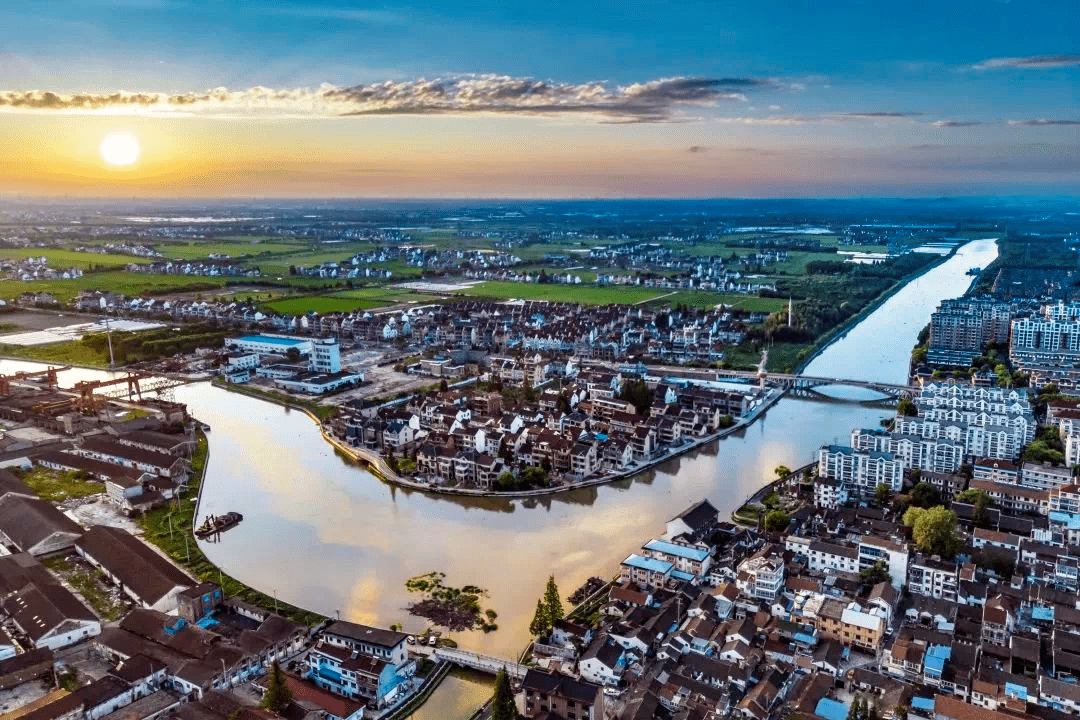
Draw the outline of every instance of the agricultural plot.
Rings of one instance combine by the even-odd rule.
[[[145,264],[151,259],[126,255],[98,253],[52,248],[5,248],[0,250],[0,258],[8,258],[21,259],[32,257],[36,258],[45,257],[50,267],[57,269],[77,268],[85,270],[91,267],[123,267],[131,263]]]
[[[248,258],[261,255],[290,253],[307,250],[311,245],[304,243],[290,243],[254,240],[239,240],[226,242],[207,242],[163,243],[156,245],[155,249],[168,259],[205,259],[211,254],[226,255],[233,259]]]
[[[0,281],[0,298],[13,299],[27,292],[48,292],[63,304],[69,302],[82,290],[96,290],[123,293],[127,295],[154,294],[166,294],[174,292],[194,292],[223,286],[229,278],[173,275],[160,275],[114,271],[87,273],[81,278],[70,280],[49,280],[25,282],[14,280]]]
[[[479,297],[514,299],[545,300],[564,302],[575,302],[589,304],[630,304],[647,301],[666,295],[669,291],[631,286],[613,286],[599,287],[588,285],[529,284],[492,281],[479,284],[463,294]]]

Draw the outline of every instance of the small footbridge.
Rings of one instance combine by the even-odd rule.
[[[504,668],[509,677],[520,681],[528,671],[528,667],[519,663],[501,658],[452,648],[436,648],[432,654],[433,659],[450,663],[459,666],[494,675]]]

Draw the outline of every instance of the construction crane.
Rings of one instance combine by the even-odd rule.
[[[44,370],[30,372],[28,371],[22,371],[9,375],[0,375],[0,396],[6,397],[10,395],[12,381],[24,380],[44,376],[48,387],[57,387],[58,383],[57,373],[63,371],[70,369],[70,365],[60,367],[49,367]]]

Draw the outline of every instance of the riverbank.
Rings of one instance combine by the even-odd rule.
[[[136,521],[143,533],[143,539],[154,545],[198,580],[218,583],[225,597],[238,598],[248,603],[283,615],[310,627],[326,620],[323,616],[283,602],[258,591],[226,574],[206,557],[194,535],[202,492],[203,481],[209,457],[209,446],[205,433],[199,430],[197,447],[192,459],[192,477],[186,490],[166,505],[142,514]],[[274,552],[268,547],[268,554]]]
[[[968,240],[953,247],[951,251],[928,264],[924,267],[897,280],[886,290],[879,294],[877,298],[848,319],[819,338],[810,346],[808,354],[796,364],[794,374],[800,374],[833,343],[841,339],[855,327],[913,281],[937,268],[955,256],[959,250],[972,241]]]

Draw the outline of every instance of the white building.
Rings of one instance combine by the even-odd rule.
[[[896,589],[901,589],[907,584],[909,554],[906,545],[874,536],[862,536],[859,541],[858,550],[859,570],[867,569],[878,562],[884,562],[889,572],[891,583]]]
[[[317,373],[332,374],[340,372],[341,368],[340,346],[336,338],[322,338],[314,341],[310,358],[310,370]]]
[[[774,602],[783,590],[785,578],[784,561],[780,558],[761,555],[754,555],[738,565],[737,586],[744,596]]]
[[[226,338],[225,347],[233,351],[256,353],[261,356],[273,354],[284,354],[294,347],[302,356],[310,355],[312,351],[312,341],[286,336],[264,335],[246,336],[238,338]]]
[[[831,478],[840,482],[844,487],[862,494],[872,493],[879,484],[885,484],[894,492],[899,492],[903,487],[904,464],[889,453],[878,451],[858,451],[850,447],[842,446],[824,446],[819,450],[818,463],[818,474],[820,478]]]

